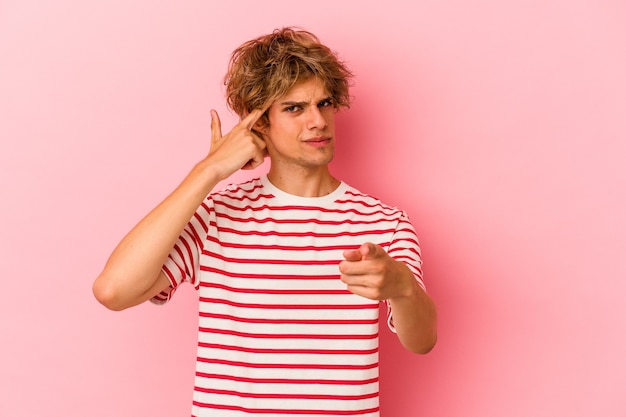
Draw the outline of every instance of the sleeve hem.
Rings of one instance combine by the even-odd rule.
[[[170,286],[156,295],[150,299],[150,302],[156,305],[163,305],[170,301],[178,286],[178,285],[169,272],[166,266],[164,265],[161,270],[165,275],[170,283]]]

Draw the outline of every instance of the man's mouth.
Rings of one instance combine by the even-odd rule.
[[[304,142],[311,145],[318,145],[316,146],[324,145],[330,142],[331,138],[330,137],[322,136],[319,136],[311,138],[305,140]]]

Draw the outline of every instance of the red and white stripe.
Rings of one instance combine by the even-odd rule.
[[[193,407],[194,416],[344,416],[379,417],[378,342],[379,303],[348,292],[339,278],[338,266],[344,250],[358,248],[364,241],[382,245],[392,257],[406,262],[422,286],[419,243],[405,212],[389,206],[344,184],[327,197],[305,198],[290,195],[278,190],[265,177],[242,184],[232,186],[207,198],[190,221],[163,267],[173,286],[153,299],[158,304],[166,302],[182,282],[190,282],[199,292],[199,339]]]

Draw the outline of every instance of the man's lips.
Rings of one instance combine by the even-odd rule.
[[[318,143],[325,143],[330,141],[332,139],[329,137],[322,136],[319,136],[315,137],[304,140],[305,143],[309,143],[313,144]]]

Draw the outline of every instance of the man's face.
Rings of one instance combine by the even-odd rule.
[[[325,88],[324,84],[315,76],[298,83],[287,92],[284,96],[277,99],[268,110],[269,125],[262,131],[272,163],[272,169],[283,169],[288,170],[296,168],[310,169],[325,166],[332,160],[334,151],[335,119],[335,105],[333,99]]]

